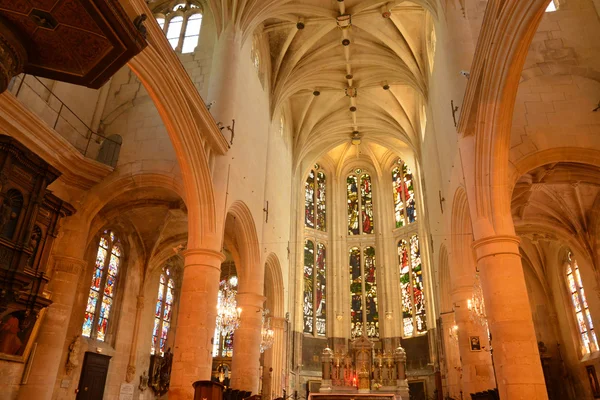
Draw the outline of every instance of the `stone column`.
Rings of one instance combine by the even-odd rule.
[[[59,370],[65,366],[61,364],[69,321],[76,293],[77,284],[81,273],[85,268],[85,261],[79,258],[53,255],[54,264],[52,276],[48,288],[52,295],[51,299],[53,303],[48,307],[37,338],[38,346],[33,361],[27,385],[22,385],[19,391],[19,400],[51,400]],[[83,243],[73,243],[73,246],[80,246],[84,247]]]
[[[461,383],[461,356],[460,356],[458,343],[450,338],[450,331],[456,323],[454,313],[450,312],[441,314],[442,322],[442,333],[444,345],[445,365],[446,369],[445,373],[446,379],[447,394],[454,398],[460,398],[461,392],[463,391]]]
[[[458,327],[458,346],[462,368],[462,388],[464,392],[464,397],[469,398],[470,394],[495,388],[496,386],[492,364],[487,332],[484,326],[471,320],[471,316],[468,307],[468,300],[472,298],[473,294],[473,285],[469,286],[460,286],[452,290],[452,300],[455,306],[455,312],[454,316],[456,324]],[[471,351],[470,339],[473,335],[479,337],[481,346],[481,351]],[[463,282],[474,282],[471,276],[469,280],[465,275]],[[444,335],[448,334],[447,329]]]
[[[170,384],[169,399],[174,400],[192,400],[194,393],[192,383],[198,380],[210,380],[212,369],[212,341],[215,329],[217,310],[216,306],[219,286],[220,267],[225,255],[216,251],[205,249],[191,249],[183,252],[185,259],[177,323],[177,334],[174,344],[173,361]]]
[[[238,307],[242,308],[240,326],[234,333],[234,344],[232,365],[231,388],[246,391],[250,391],[254,394],[258,394],[260,374],[260,351],[262,320],[262,311],[265,298],[262,294],[245,292],[243,293],[238,293],[236,297]]]
[[[492,337],[493,357],[500,398],[507,400],[521,399],[534,400],[548,400],[536,338],[519,250],[519,237],[506,235],[482,238],[473,243],[480,275],[489,327]]]
[[[126,382],[131,383],[135,377],[136,373],[136,367],[137,345],[140,325],[144,307],[143,284],[140,287],[140,293],[137,298],[136,310],[136,314],[133,333],[128,366],[127,367],[126,378]]]
[[[274,331],[274,343],[271,349],[265,351],[264,359],[262,400],[268,400],[282,396],[282,372],[285,367],[284,364],[286,350],[285,343],[285,318],[271,317],[271,327]]]

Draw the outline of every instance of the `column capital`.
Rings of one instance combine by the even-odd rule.
[[[202,265],[212,267],[220,270],[221,263],[225,260],[226,256],[222,252],[209,249],[188,249],[180,253],[185,257],[184,265],[184,269],[189,266],[196,265]]]
[[[237,292],[236,299],[239,306],[253,306],[262,309],[266,297],[261,294],[250,292]]]
[[[83,260],[78,258],[67,256],[55,255],[53,256],[54,262],[54,272],[62,272],[75,275],[79,275],[85,268],[86,262]]]
[[[495,236],[491,236],[482,238],[473,242],[472,247],[476,254],[477,262],[486,257],[502,254],[508,254],[520,257],[519,247],[520,239],[519,237],[511,235],[499,235]]]

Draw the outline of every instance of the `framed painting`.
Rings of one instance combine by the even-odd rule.
[[[46,311],[45,307],[38,314],[24,310],[8,310],[0,316],[0,359],[2,359],[24,363],[27,359],[34,343],[41,324]]]
[[[469,341],[470,339],[470,350],[473,351],[479,351],[483,350],[481,348],[480,337],[478,336],[470,336]]]

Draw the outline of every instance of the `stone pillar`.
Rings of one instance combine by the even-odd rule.
[[[205,249],[191,249],[183,252],[185,259],[177,322],[177,333],[174,344],[173,361],[170,384],[169,399],[174,400],[192,400],[195,392],[191,384],[198,380],[210,380],[212,369],[212,341],[215,329],[217,310],[216,306],[219,286],[220,267],[225,255],[216,251]]]
[[[473,243],[480,275],[489,327],[492,337],[493,357],[500,398],[507,400],[523,399],[532,400],[548,400],[538,348],[519,250],[519,237],[506,235],[482,238]]]
[[[452,291],[452,300],[455,307],[455,312],[454,314],[455,322],[458,327],[458,346],[462,369],[462,388],[464,392],[464,397],[470,397],[470,394],[495,388],[496,384],[493,370],[487,331],[483,325],[471,320],[471,315],[468,306],[468,301],[473,297],[473,285],[456,287]],[[470,339],[473,335],[480,338],[481,351],[471,351]],[[474,282],[471,276],[465,275],[463,282],[473,283]],[[445,336],[448,332],[446,329]]]
[[[271,349],[267,350],[264,355],[262,395],[262,400],[267,400],[276,398],[282,395],[282,372],[285,367],[284,363],[286,350],[285,341],[285,318],[271,317],[271,327],[274,331],[274,343]]]
[[[444,344],[445,365],[446,371],[445,370],[447,394],[454,398],[460,398],[461,392],[463,391],[461,383],[461,359],[459,347],[457,342],[450,338],[450,330],[456,325],[455,314],[451,312],[441,314],[443,331],[442,333]],[[491,367],[491,358],[490,360],[490,369]]]
[[[59,370],[64,367],[61,363],[71,313],[76,293],[77,284],[81,273],[85,268],[85,260],[73,257],[53,255],[54,264],[52,276],[48,288],[52,295],[52,304],[48,307],[37,338],[38,346],[33,361],[27,385],[22,385],[19,391],[19,400],[51,400]],[[73,246],[83,245],[74,243]]]
[[[245,292],[246,293],[238,293],[236,297],[238,307],[242,308],[240,326],[234,333],[234,344],[232,365],[231,388],[246,391],[251,391],[253,395],[258,393],[260,374],[260,351],[262,320],[262,313],[265,297],[261,294]]]
[[[136,367],[137,345],[140,325],[144,307],[143,284],[140,287],[140,294],[137,298],[136,310],[136,314],[133,333],[132,336],[132,341],[130,351],[129,362],[127,367],[126,378],[126,382],[131,383],[135,377],[136,373]]]

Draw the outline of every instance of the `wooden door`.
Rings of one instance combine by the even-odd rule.
[[[85,354],[76,400],[102,400],[109,366],[110,357],[105,355],[90,352],[86,352]]]

